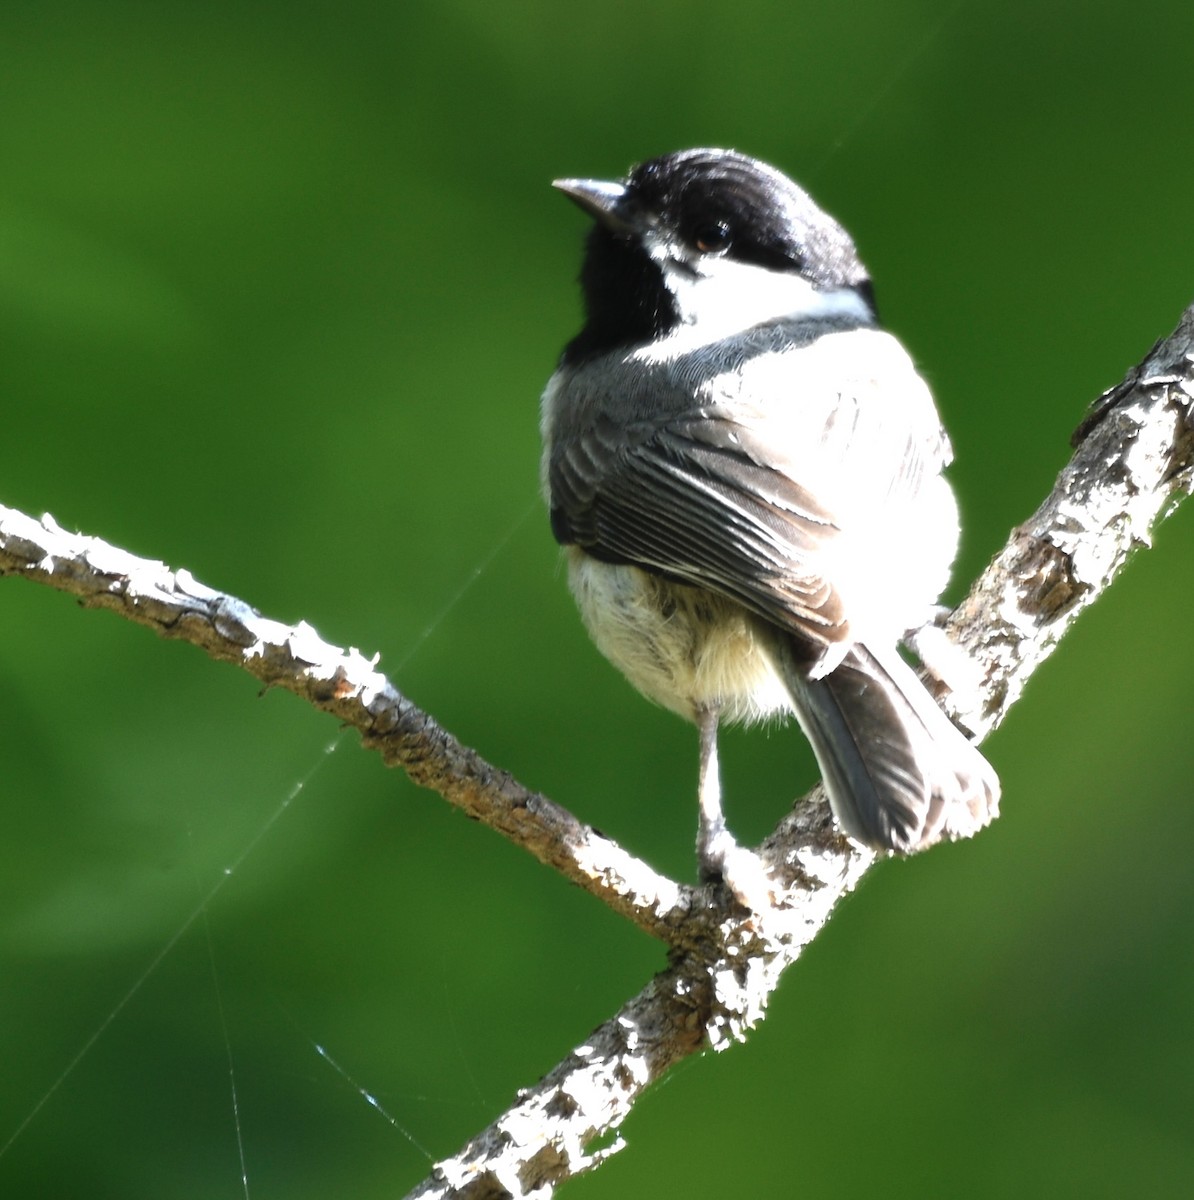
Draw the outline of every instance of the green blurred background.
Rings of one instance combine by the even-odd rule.
[[[579,316],[574,283],[584,219],[547,187],[554,175],[615,175],[640,158],[692,144],[732,144],[787,169],[856,234],[886,318],[923,365],[954,438],[966,533],[958,592],[1048,490],[1085,405],[1168,331],[1192,297],[1190,2],[607,3],[109,3],[6,5],[0,36],[0,310],[5,502],[188,569],[283,620],[309,619],[327,639],[382,653],[382,669],[466,742],[674,875],[693,878],[695,734],[638,699],[590,647],[571,605],[537,494],[537,395]],[[238,1135],[253,1199],[398,1196],[505,1107],[663,965],[662,950],[514,848],[365,754],[327,719],[196,652],[17,579],[0,585],[0,1196],[244,1197]],[[1194,505],[1177,514],[1044,669],[988,748],[1004,782],[1004,818],[978,840],[874,871],[786,981],[749,1045],[687,1063],[643,1101],[623,1130],[631,1148],[567,1192],[577,1197],[752,1196],[1186,1197],[1194,1186],[1194,911],[1191,704]],[[726,785],[732,824],[758,838],[816,773],[794,730],[727,738]]]

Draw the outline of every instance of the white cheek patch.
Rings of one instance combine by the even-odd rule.
[[[707,338],[722,337],[780,317],[820,319],[848,316],[870,321],[872,315],[862,299],[853,288],[820,290],[800,273],[774,270],[724,257],[693,257],[685,250],[651,230],[644,239],[644,247],[662,270],[665,283],[675,298],[682,323]]]

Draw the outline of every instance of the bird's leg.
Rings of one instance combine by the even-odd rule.
[[[698,795],[699,818],[697,847],[700,876],[704,882],[722,881],[741,905],[752,912],[761,913],[773,907],[775,902],[774,887],[761,860],[753,851],[738,845],[727,827],[722,809],[717,744],[719,711],[716,707],[700,708],[696,714],[700,747]]]
[[[699,819],[697,845],[698,860],[701,877],[707,881],[722,877],[727,852],[735,843],[726,826],[722,808],[717,743],[719,712],[717,706],[701,707],[696,714],[700,746],[698,796]]]

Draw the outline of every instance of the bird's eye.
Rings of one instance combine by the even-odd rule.
[[[693,241],[697,249],[703,254],[716,254],[726,252],[731,242],[731,232],[728,224],[724,221],[719,220],[703,224],[694,231]]]

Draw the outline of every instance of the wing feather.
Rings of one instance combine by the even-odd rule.
[[[559,414],[547,466],[553,528],[561,543],[578,545],[601,560],[633,564],[682,582],[713,589],[820,648],[851,641],[839,566],[843,541],[878,508],[913,507],[927,478],[938,476],[950,452],[927,389],[898,343],[878,331],[854,331],[850,336],[871,338],[870,354],[846,356],[848,341],[827,336],[807,345],[795,356],[773,352],[776,340],[714,371],[701,355],[646,366],[619,398],[603,393],[602,377],[578,383],[583,399]],[[854,369],[861,359],[872,367],[865,376]],[[625,372],[603,377],[626,381]]]

